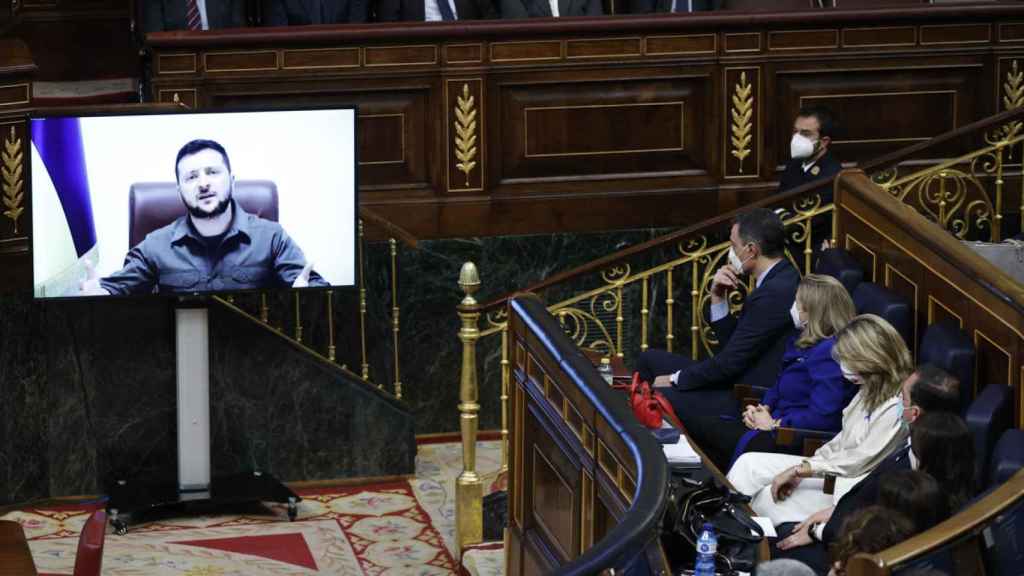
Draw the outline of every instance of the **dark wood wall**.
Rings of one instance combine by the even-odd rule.
[[[844,162],[861,162],[998,112],[1008,67],[1024,57],[1024,5],[974,6],[747,14],[710,13],[697,16],[647,16],[459,24],[418,24],[223,31],[204,34],[160,33],[147,36],[154,54],[152,90],[157,101],[177,101],[198,109],[253,107],[275,104],[357,104],[360,108],[360,171],[362,201],[420,237],[459,236],[673,225],[697,222],[772,192],[780,168],[788,157],[792,120],[801,105],[823,104],[836,110],[843,126],[833,148]]]

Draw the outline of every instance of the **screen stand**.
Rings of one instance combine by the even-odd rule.
[[[113,527],[118,534],[126,533],[129,519],[150,511],[162,509],[172,512],[198,512],[209,514],[218,506],[265,501],[287,503],[289,520],[295,520],[300,497],[271,475],[257,471],[211,478],[209,367],[209,315],[206,305],[182,302],[175,310],[176,346],[177,420],[178,476],[175,484],[134,482],[119,479],[110,487],[107,507]]]

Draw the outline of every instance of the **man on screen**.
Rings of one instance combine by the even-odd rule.
[[[114,294],[119,295],[158,292],[195,292],[280,287],[329,286],[306,260],[302,252],[278,223],[266,220],[245,212],[233,198],[234,182],[227,153],[221,145],[211,140],[192,140],[179,149],[175,164],[178,191],[188,213],[170,224],[150,233],[127,253],[123,269],[100,279],[92,268],[79,287],[84,295]]]

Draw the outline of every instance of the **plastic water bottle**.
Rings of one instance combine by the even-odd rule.
[[[598,369],[599,372],[608,385],[613,385],[613,372],[610,360],[608,357],[602,357],[599,364]]]
[[[715,533],[713,525],[709,523],[705,523],[696,544],[696,562],[694,572],[694,576],[715,576],[715,559],[717,548],[717,537]]]

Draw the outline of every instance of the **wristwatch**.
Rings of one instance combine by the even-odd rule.
[[[808,528],[808,534],[812,542],[820,543],[821,541],[817,534],[817,528],[821,523],[816,522],[811,524]]]

